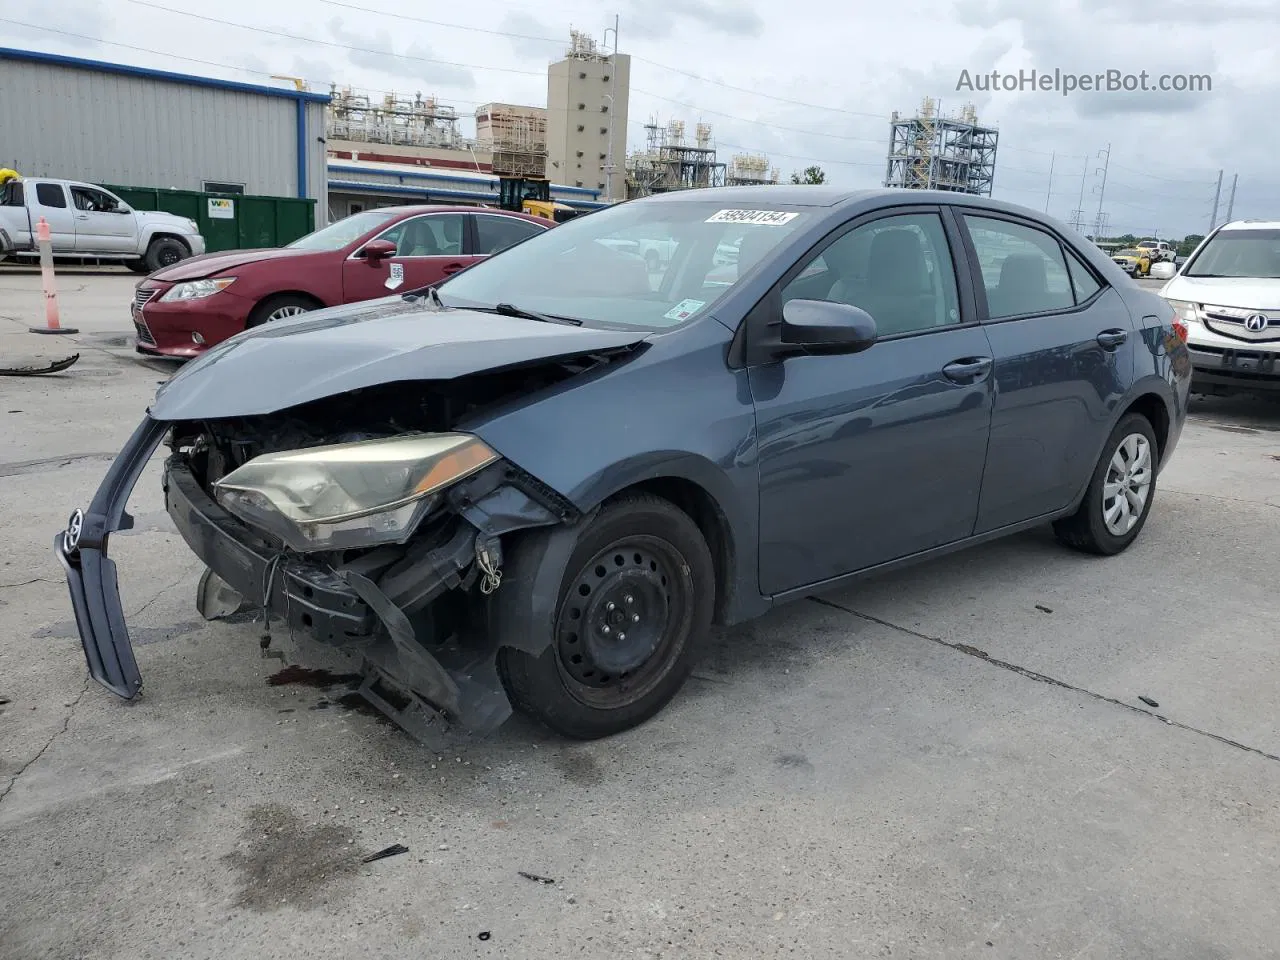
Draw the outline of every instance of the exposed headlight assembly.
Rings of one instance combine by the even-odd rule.
[[[169,289],[160,299],[167,302],[196,300],[206,298],[224,290],[236,281],[236,277],[220,277],[180,283]]]
[[[420,520],[434,505],[439,491],[495,462],[499,456],[479,439],[468,434],[448,433],[354,442],[267,454],[256,457],[214,484],[215,499],[227,510],[250,524],[274,534],[300,552],[359,548],[408,540]]]

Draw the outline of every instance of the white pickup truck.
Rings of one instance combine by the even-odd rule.
[[[195,221],[164,212],[135,211],[121,199],[100,186],[73,181],[43,178],[10,179],[0,190],[0,259],[30,260],[38,257],[35,228],[42,216],[50,226],[52,251],[56,257],[80,257],[120,261],[138,273],[150,273],[205,251],[205,242]]]

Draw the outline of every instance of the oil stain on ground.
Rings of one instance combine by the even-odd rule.
[[[554,762],[566,781],[579,786],[597,786],[604,780],[604,772],[595,757],[588,753],[575,751],[566,751],[555,755]]]
[[[238,872],[240,887],[235,900],[237,906],[263,912],[285,908],[308,909],[332,904],[340,887],[358,872],[361,851],[351,844],[352,834],[347,828],[336,824],[309,825],[286,807],[275,803],[251,807],[237,847],[222,858]]]

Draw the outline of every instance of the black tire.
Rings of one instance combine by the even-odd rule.
[[[694,521],[668,501],[647,494],[627,495],[607,504],[581,535],[566,567],[567,575],[561,584],[552,643],[538,658],[509,647],[499,651],[498,668],[512,705],[565,737],[580,740],[598,739],[638,726],[660,711],[676,694],[690,674],[699,646],[710,630],[715,600],[715,574],[710,550]],[[626,642],[624,625],[636,623],[631,642]]]
[[[129,270],[135,273],[146,275],[151,272],[148,268],[146,262],[142,259],[126,260],[124,264]]]
[[[144,258],[144,264],[149,274],[166,267],[171,266],[190,256],[190,251],[186,245],[176,238],[168,237],[162,237],[151,240]]]
[[[282,294],[266,298],[254,307],[249,316],[247,326],[255,327],[281,317],[275,315],[282,311],[294,310],[299,313],[309,312],[318,308],[317,302],[308,297],[295,294]]]
[[[1149,420],[1141,414],[1131,413],[1122,418],[1109,437],[1084,497],[1076,513],[1053,524],[1058,539],[1068,546],[1083,552],[1106,556],[1119,554],[1134,541],[1144,526],[1156,496],[1156,473],[1160,452],[1154,430]],[[1104,515],[1108,477],[1112,469],[1112,461],[1125,443],[1137,435],[1146,440],[1149,459],[1150,482],[1135,524],[1125,532],[1117,533],[1108,528]]]

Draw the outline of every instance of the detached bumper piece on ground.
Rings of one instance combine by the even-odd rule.
[[[550,644],[550,611],[542,611],[546,630],[536,631],[532,576],[521,582],[519,570],[539,565],[556,542],[555,535],[526,539],[526,560],[503,585],[503,601],[478,612],[466,609],[469,599],[492,594],[503,562],[499,537],[512,531],[553,525],[571,517],[571,509],[542,492],[509,465],[498,461],[452,488],[429,532],[405,545],[363,551],[347,564],[296,554],[268,541],[224,509],[203,488],[189,451],[177,448],[163,465],[166,508],[184,539],[207,566],[196,604],[208,620],[255,608],[288,624],[289,630],[360,657],[365,678],[358,692],[412,735],[424,740],[448,724],[479,734],[494,730],[512,711],[496,667],[498,643],[538,656]],[[106,555],[110,533],[133,526],[124,504],[147,462],[173,425],[148,419],[138,427],[108,473],[87,511],[77,511],[55,542],[55,551],[65,571],[91,677],[118,695],[131,700],[143,686],[121,607],[115,563]],[[454,604],[438,602],[452,591]]]

